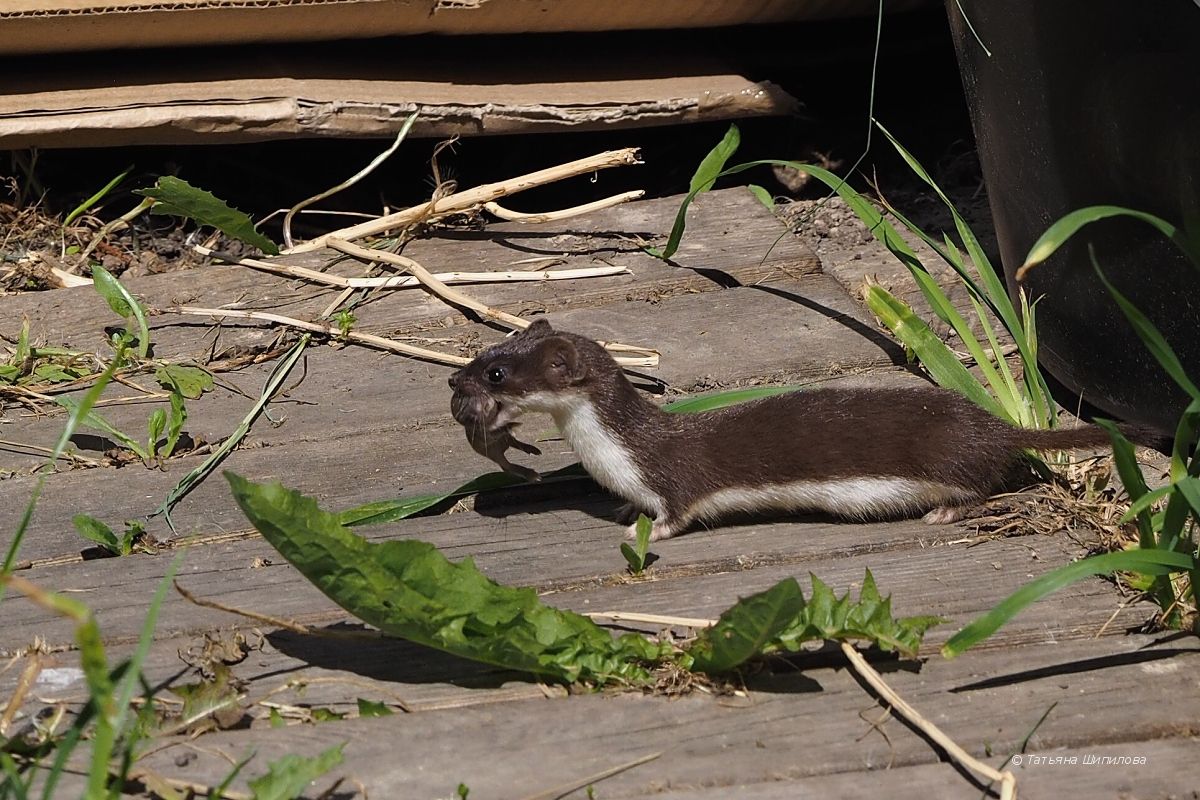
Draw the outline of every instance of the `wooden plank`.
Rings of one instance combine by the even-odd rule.
[[[1189,775],[1194,775],[1197,742],[1188,738],[1151,741],[1129,741],[1120,744],[1057,749],[1040,754],[1026,766],[1014,768],[1021,797],[1068,797],[1162,798],[1185,797],[1192,791]],[[673,790],[656,795],[660,800],[720,800],[731,797],[747,800],[858,800],[865,796],[887,797],[893,800],[927,800],[931,797],[973,800],[997,795],[984,795],[947,764],[922,764],[822,775],[796,780],[779,779],[761,783]],[[1105,763],[1104,758],[1132,758],[1138,761],[1128,767],[1119,761]]]
[[[657,762],[610,777],[601,786],[605,797],[633,797],[674,790],[686,792],[770,781],[805,783],[814,776],[934,763],[938,753],[895,719],[883,723],[888,739],[872,733],[869,722],[882,714],[846,669],[817,668],[749,683],[748,698],[613,696],[582,696],[344,722],[326,726],[219,733],[205,738],[205,751],[183,767],[174,768],[170,748],[147,759],[175,776],[213,784],[229,765],[212,753],[242,754],[253,741],[263,762],[285,752],[313,753],[335,741],[349,741],[343,773],[363,782],[374,795],[402,797],[445,797],[460,781],[482,796],[526,797],[655,752],[665,753]],[[1058,702],[1029,744],[1029,753],[1104,743],[1104,750],[1136,752],[1144,740],[1185,736],[1200,708],[1194,648],[1162,658],[1139,659],[1129,640],[1119,640],[1114,655],[1084,671],[1074,671],[1076,660],[1097,643],[1032,647],[1022,654],[1045,671],[996,688],[957,693],[944,691],[960,677],[967,661],[928,661],[920,672],[890,671],[886,678],[907,699],[976,756],[1011,752],[1052,704]],[[993,674],[1011,667],[1010,655],[995,652],[972,657],[970,669]],[[1191,774],[1161,773],[1171,790],[1190,789]],[[1130,719],[1128,703],[1136,697],[1152,706],[1154,714]],[[1158,672],[1152,688],[1142,679],[1151,663]]]
[[[305,379],[274,406],[276,415],[287,421],[278,428],[261,418],[247,442],[250,448],[233,454],[226,467],[255,479],[275,478],[344,507],[402,493],[417,494],[460,483],[493,467],[469,449],[460,427],[449,417],[448,368],[380,357],[359,348],[315,348],[308,357]],[[649,315],[638,302],[551,315],[556,324],[601,335],[645,336],[663,351],[661,379],[682,390],[709,389],[751,382],[811,383],[886,367],[893,356],[857,333],[855,326],[867,326],[862,314],[834,282],[823,276],[811,276],[798,282],[732,289],[704,295],[682,295],[659,303]],[[196,456],[168,461],[164,471],[147,470],[136,463],[115,469],[72,470],[51,476],[21,557],[39,559],[78,551],[80,541],[69,526],[70,517],[82,511],[112,523],[153,512],[180,477],[200,462]],[[179,532],[187,534],[208,533],[244,527],[221,480],[214,478],[197,489],[173,514]],[[211,441],[228,434],[253,403],[248,398],[221,390],[189,404],[188,432]],[[3,438],[51,447],[58,437],[62,416],[29,416],[8,425]],[[35,478],[26,473],[0,481],[0,506],[21,509],[32,488]],[[118,428],[140,434],[150,411],[148,405],[105,408],[104,413]],[[550,443],[538,468],[551,469],[573,461],[565,445]],[[248,394],[257,396],[267,365],[232,379]],[[553,433],[552,422],[547,418],[529,423],[534,433]],[[162,539],[171,535],[160,519],[148,529]],[[803,303],[765,292],[773,288],[803,298]],[[41,461],[27,456],[17,464],[27,471]],[[765,314],[773,320],[769,331],[760,323]]]
[[[670,265],[643,252],[644,243],[660,240],[669,232],[678,208],[678,198],[665,198],[600,211],[582,218],[536,225],[499,224],[480,231],[448,232],[442,239],[413,241],[405,251],[433,272],[520,268],[512,262],[541,257],[563,259],[555,268],[592,266],[603,263],[629,267],[633,274],[568,282],[477,285],[469,290],[477,299],[516,314],[598,305],[629,297],[652,299],[811,274],[820,269],[816,257],[796,239],[787,236],[772,248],[783,228],[744,188],[705,193],[689,213],[689,236]],[[239,267],[217,265],[129,279],[127,287],[154,309],[183,304],[210,306],[239,303],[300,318],[316,316],[338,292]],[[90,287],[0,297],[0,333],[15,338],[24,315],[31,319],[31,336],[49,343],[104,352],[104,326],[120,323]],[[463,315],[416,288],[382,293],[355,310],[358,330],[382,334],[409,333],[465,323]],[[152,320],[156,354],[162,358],[201,357],[210,343],[196,341],[209,325],[203,318],[163,316]],[[220,340],[222,346],[261,344],[272,337],[260,326],[231,323]],[[342,255],[328,251],[289,258],[285,262],[317,268]]]
[[[869,526],[822,523],[769,523],[685,536],[656,544],[658,581],[629,584],[613,581],[625,568],[617,548],[621,529],[606,521],[549,504],[537,510],[550,515],[553,525],[542,514],[502,517],[489,525],[467,513],[426,520],[412,520],[364,533],[373,538],[415,537],[437,544],[453,560],[470,554],[483,572],[503,583],[556,589],[547,602],[581,611],[617,610],[713,617],[741,596],[765,589],[785,577],[812,572],[840,591],[857,584],[869,567],[884,592],[894,593],[897,614],[941,614],[961,624],[987,609],[1034,576],[1068,560],[1079,549],[1062,539],[1042,538],[1036,544],[1016,539],[938,547],[931,544],[961,538],[954,528],[932,531],[918,521]],[[219,542],[187,554],[178,580],[194,594],[251,610],[319,625],[344,620],[344,615],[258,538]],[[94,609],[106,642],[132,642],[140,632],[146,606],[172,555],[165,554],[41,567],[31,578],[50,588],[77,593]],[[1050,603],[1036,605],[1007,628],[992,646],[1094,636],[1118,605],[1118,598],[1100,581],[1079,584]],[[20,597],[6,599],[6,623],[0,642],[8,650],[26,645],[37,635],[54,645],[70,643],[73,629],[68,622]],[[161,639],[229,626],[235,619],[220,611],[195,607],[172,593],[164,604],[156,633]],[[1146,612],[1131,608],[1109,628],[1114,633]],[[1058,604],[1071,595],[1081,600],[1070,615],[1061,616]],[[950,631],[930,636],[934,644]]]

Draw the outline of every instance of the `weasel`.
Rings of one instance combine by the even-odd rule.
[[[937,388],[835,388],[785,393],[698,414],[669,414],[642,396],[600,344],[583,336],[554,330],[543,317],[523,331],[488,349],[450,378],[452,415],[465,427],[475,449],[517,475],[528,469],[509,464],[503,453],[510,446],[531,451],[510,433],[520,417],[527,412],[548,412],[595,482],[629,502],[617,515],[629,523],[642,511],[653,519],[652,540],[671,538],[696,520],[712,520],[733,512],[824,511],[844,518],[865,519],[923,515],[928,524],[948,523],[962,519],[968,509],[990,495],[1022,460],[1024,451],[1105,447],[1110,439],[1100,427],[1042,430],[1015,428],[953,391]]]

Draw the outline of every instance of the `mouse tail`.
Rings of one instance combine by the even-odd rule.
[[[1105,448],[1111,447],[1111,440],[1106,430],[1096,425],[1084,425],[1074,428],[1042,429],[1019,429],[1018,446],[1041,451]],[[1172,438],[1157,429],[1146,426],[1127,424],[1120,424],[1116,427],[1128,439],[1136,445],[1152,448],[1164,452],[1169,452],[1172,445]]]

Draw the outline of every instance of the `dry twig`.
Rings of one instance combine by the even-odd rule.
[[[1016,778],[1010,770],[1000,771],[978,760],[968,753],[930,721],[926,719],[893,690],[849,642],[841,642],[841,649],[857,673],[893,708],[898,711],[929,738],[945,750],[947,754],[957,762],[988,781],[1000,784],[1000,800],[1015,800],[1017,795]]]
[[[486,184],[423,203],[384,217],[329,233],[285,250],[284,254],[310,252],[326,246],[330,239],[354,239],[383,233],[389,230],[456,213],[461,213],[512,194],[567,178],[608,168],[639,163],[637,148],[627,148],[622,150],[610,151],[496,183]]]

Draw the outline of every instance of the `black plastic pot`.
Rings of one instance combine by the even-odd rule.
[[[1151,212],[1177,225],[1189,215],[1200,222],[1200,0],[1160,0],[1149,4],[1122,0],[960,0],[946,0],[1008,285],[1036,239],[1058,218],[1085,205],[1110,204]],[[1186,397],[1151,357],[1092,270],[1088,242],[1107,276],[1164,334],[1196,382],[1200,383],[1200,272],[1151,226],[1120,218],[1092,224],[1046,264],[1031,272],[1024,285],[1031,298],[1040,298],[1036,312],[1040,364],[1076,397],[1059,397],[1070,408],[1079,396],[1103,413],[1173,431]],[[964,13],[992,55],[988,56],[964,20]]]

